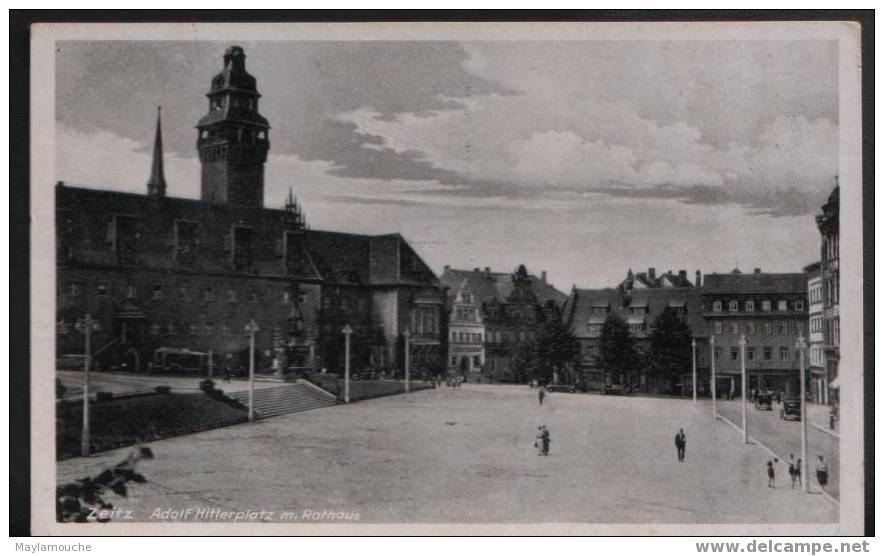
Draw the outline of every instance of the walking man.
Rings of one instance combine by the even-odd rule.
[[[677,450],[677,455],[679,463],[684,461],[686,445],[686,435],[681,427],[675,437],[675,443]]]
[[[539,403],[542,407],[545,396],[545,388],[541,387],[538,392],[538,395]]]
[[[542,428],[542,434],[541,438],[542,444],[542,455],[547,456],[549,455],[550,445],[551,440],[549,430],[544,425]]]
[[[775,472],[774,463],[778,460],[775,457],[773,461],[769,460],[767,463],[767,467],[768,485],[769,488],[775,488]]]
[[[788,469],[791,481],[791,488],[794,490],[797,477],[796,463],[794,459],[794,455],[790,454],[789,464],[788,465]]]
[[[819,460],[816,467],[816,474],[818,482],[822,488],[826,487],[828,480],[828,474],[829,472],[827,464],[826,464],[822,455],[820,455]]]

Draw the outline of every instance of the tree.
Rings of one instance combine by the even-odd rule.
[[[667,384],[670,393],[676,394],[678,380],[681,374],[692,367],[692,351],[691,347],[692,335],[691,329],[684,319],[671,309],[666,309],[655,320],[650,340],[650,347],[649,358],[650,368],[658,385]]]
[[[637,363],[634,342],[626,322],[616,313],[611,313],[607,317],[601,328],[599,351],[599,362],[605,372],[607,385],[609,377],[612,384],[623,384],[625,375],[631,372]]]
[[[573,373],[580,350],[579,343],[575,335],[562,319],[561,313],[554,303],[548,302],[538,313],[538,324],[534,336],[521,343],[514,359],[514,367],[516,371],[516,381],[521,382],[534,379],[549,383],[557,375],[560,382],[573,383],[575,379]]]

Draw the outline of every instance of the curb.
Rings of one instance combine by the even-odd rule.
[[[813,427],[822,432],[840,441],[840,434],[830,430],[813,422],[813,421],[808,420],[808,424]]]
[[[751,436],[747,436],[749,441],[757,445],[779,460],[785,462],[786,460],[766,445]],[[830,502],[840,509],[840,502],[823,489],[814,478],[814,483],[817,487],[820,493]],[[725,422],[742,434],[742,429],[726,417],[720,414],[716,414],[714,417]]]

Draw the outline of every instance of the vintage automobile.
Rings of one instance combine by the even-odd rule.
[[[628,393],[626,389],[623,385],[619,384],[609,384],[604,386],[603,394],[608,395],[624,395]]]
[[[549,392],[563,392],[574,393],[578,390],[576,385],[559,384],[555,383],[556,384],[548,384],[545,389]]]
[[[787,420],[792,419],[797,420],[801,420],[801,402],[797,399],[787,399],[783,401],[783,406],[780,412],[781,419]]]
[[[772,394],[768,393],[761,393],[756,395],[754,403],[756,410],[764,410],[771,411],[773,408],[773,398]]]

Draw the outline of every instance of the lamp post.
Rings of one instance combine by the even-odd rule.
[[[255,352],[255,334],[259,331],[259,327],[254,319],[251,319],[245,327],[245,331],[250,337],[249,360],[249,378],[248,401],[248,417],[249,421],[254,421],[254,406],[253,402],[254,394],[254,374]]]
[[[344,363],[345,371],[344,400],[345,403],[350,403],[350,337],[354,330],[349,324],[346,324],[342,331],[345,337],[345,359]]]
[[[692,348],[692,388],[693,406],[696,407],[697,399],[697,367],[696,344],[696,339],[692,338],[691,346]]]
[[[85,457],[90,455],[90,438],[89,397],[89,373],[92,365],[91,342],[91,336],[93,332],[101,330],[100,324],[87,313],[83,319],[79,319],[76,323],[75,328],[78,332],[83,333],[85,337],[84,354],[83,410],[82,408],[83,419],[81,437],[81,455]]]
[[[742,417],[743,443],[748,444],[747,411],[747,395],[746,397],[747,382],[745,358],[746,346],[747,342],[745,334],[742,334],[739,341],[741,356],[741,379]]]
[[[806,403],[805,366],[805,355],[806,343],[803,335],[800,336],[796,345],[799,351],[800,371],[800,408],[801,430],[801,461],[802,487],[805,492],[809,492],[809,484],[807,452],[807,426]]]
[[[410,339],[411,335],[410,331],[406,329],[403,334],[405,343],[404,369],[405,373],[405,391],[406,393],[410,392],[410,384],[409,380],[410,376]]]
[[[711,369],[711,379],[710,377],[711,384],[712,406],[713,416],[717,418],[716,399],[716,380],[715,367],[716,363],[715,352],[715,337],[710,335]]]

